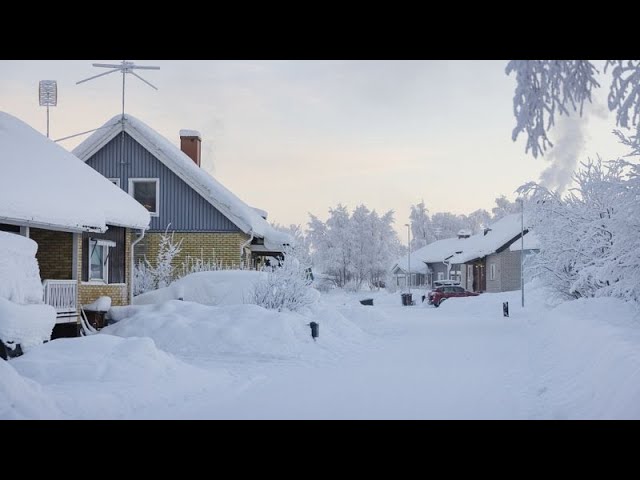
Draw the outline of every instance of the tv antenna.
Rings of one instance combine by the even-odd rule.
[[[157,91],[159,89],[138,74],[133,70],[159,70],[160,66],[146,66],[136,65],[132,62],[122,60],[121,64],[111,64],[93,63],[92,66],[100,68],[106,68],[110,69],[109,71],[93,76],[77,82],[75,84],[80,84],[96,78],[117,72],[122,72],[122,117],[123,127],[124,129],[125,100],[126,74],[130,74],[136,77]]]
[[[46,106],[47,110],[47,138],[49,138],[49,107],[51,106],[55,107],[57,104],[57,82],[54,80],[41,80],[39,83],[39,106]]]

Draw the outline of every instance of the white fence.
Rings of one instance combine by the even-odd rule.
[[[77,280],[52,280],[48,279],[43,281],[44,293],[44,303],[48,304],[54,307],[58,317],[77,317]]]

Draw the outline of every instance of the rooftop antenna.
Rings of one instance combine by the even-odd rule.
[[[77,82],[75,84],[80,84],[99,77],[120,71],[122,74],[122,116],[123,130],[124,128],[125,104],[125,98],[126,74],[131,74],[139,79],[157,91],[159,89],[133,71],[137,69],[142,70],[159,70],[160,66],[144,66],[136,65],[132,62],[129,62],[122,60],[121,64],[109,64],[93,63],[92,66],[100,68],[106,68],[110,69],[109,71],[93,76]]]
[[[57,82],[54,80],[41,80],[39,83],[39,106],[46,106],[47,110],[47,136],[49,139],[49,106],[57,106]]]

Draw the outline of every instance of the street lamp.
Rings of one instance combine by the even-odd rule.
[[[523,309],[525,304],[524,289],[524,276],[523,269],[524,247],[524,201],[522,197],[516,199],[517,202],[521,204],[521,253],[520,257],[521,263],[521,303]]]
[[[408,229],[408,279],[407,283],[408,287],[408,292],[410,295],[411,291],[411,279],[410,258],[410,235],[411,231],[410,228],[410,224],[405,224],[405,225]]]

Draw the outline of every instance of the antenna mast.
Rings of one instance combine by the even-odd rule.
[[[144,70],[159,70],[160,66],[146,66],[136,65],[132,62],[128,62],[124,60],[119,64],[103,64],[97,63],[91,64],[95,67],[109,69],[109,71],[93,76],[77,82],[75,84],[80,84],[99,77],[120,71],[122,74],[122,120],[123,128],[124,130],[125,103],[126,75],[130,73],[157,91],[159,89],[143,78],[134,71],[135,69]]]
[[[54,80],[41,80],[39,83],[39,106],[46,106],[47,110],[47,138],[49,138],[49,106],[57,106],[57,82]]]

